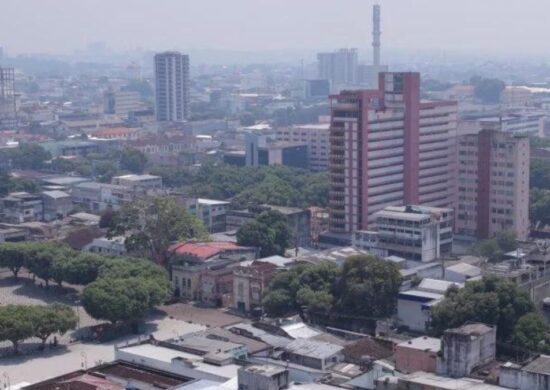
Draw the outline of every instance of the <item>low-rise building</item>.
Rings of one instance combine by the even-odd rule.
[[[254,366],[242,367],[238,372],[238,388],[241,390],[280,390],[288,388],[289,382],[289,371],[283,368],[275,366],[253,365]]]
[[[42,192],[43,208],[43,221],[50,221],[66,217],[74,208],[71,195],[63,191],[55,190],[53,191],[46,191]]]
[[[301,365],[321,370],[324,370],[342,361],[343,359],[343,346],[315,340],[298,338],[293,341],[284,347],[284,357],[287,361]]]
[[[200,198],[194,199],[187,202],[187,207],[190,213],[202,220],[206,228],[212,233],[222,232],[226,231],[226,216],[227,208],[230,202]]]
[[[84,246],[83,250],[104,255],[109,256],[120,256],[125,255],[127,251],[125,245],[125,237],[122,236],[112,237],[113,238],[102,237],[96,238],[90,243]]]
[[[43,203],[41,194],[31,194],[27,192],[14,192],[1,199],[2,207],[2,212],[4,221],[14,223],[21,223],[26,222],[41,221],[43,217]]]
[[[453,210],[448,208],[440,208],[420,206],[390,206],[373,214],[376,226],[375,231],[358,231],[353,234],[353,246],[373,252],[383,257],[395,255],[410,260],[429,262],[437,259],[451,252],[453,233]]]
[[[131,190],[124,186],[94,182],[86,182],[74,186],[71,195],[74,203],[82,206],[87,210],[93,213],[98,214],[109,208],[117,211],[123,204],[132,200],[134,196]]]
[[[145,174],[140,175],[134,174],[129,174],[127,175],[117,176],[112,178],[112,184],[127,187],[132,189],[134,193],[139,194],[144,194],[148,192],[162,189],[162,178],[158,176],[151,175]]]
[[[441,341],[439,338],[435,338],[423,336],[400,343],[395,348],[395,356],[396,369],[403,373],[408,374],[420,371],[436,373],[438,355],[441,349]]]
[[[277,266],[269,262],[255,261],[246,266],[238,266],[233,269],[233,307],[242,312],[248,312],[253,310],[262,306],[262,299],[266,290],[277,271]]]
[[[458,328],[446,330],[442,338],[442,354],[441,358],[438,362],[437,373],[455,378],[460,378],[470,375],[474,369],[491,362],[495,360],[496,342],[496,326],[491,326],[480,323],[468,323]]]
[[[550,388],[550,356],[546,355],[539,355],[525,364],[520,365],[508,362],[500,366],[499,384],[507,388],[519,390],[546,390]]]

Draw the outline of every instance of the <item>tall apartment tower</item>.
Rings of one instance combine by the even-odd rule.
[[[456,205],[455,233],[480,238],[489,238],[502,231],[513,231],[519,239],[526,240],[529,230],[529,159],[530,149],[528,137],[500,132],[500,121],[482,121],[482,130],[476,134],[465,135],[458,138],[457,149]]]
[[[331,97],[330,153],[329,172],[330,182],[329,199],[330,231],[334,233],[350,233],[368,228],[374,213],[392,205],[421,205],[439,207],[450,207],[453,203],[453,182],[456,128],[457,124],[457,102],[420,102],[420,75],[416,73],[380,73],[378,90],[343,91]]]
[[[332,90],[336,90],[342,87],[356,85],[357,81],[358,55],[357,49],[340,49],[336,51],[328,53],[318,53],[318,75],[320,79],[325,79],[330,81]]]
[[[190,97],[189,64],[189,56],[178,52],[170,52],[157,53],[154,58],[155,66],[155,85],[156,117],[157,121],[170,121],[179,122],[189,119]]]
[[[15,73],[13,68],[4,68],[0,67],[0,130],[7,129],[12,129],[16,127],[17,123],[17,109],[16,104],[15,81]]]

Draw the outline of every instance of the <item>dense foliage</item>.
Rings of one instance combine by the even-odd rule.
[[[482,240],[475,243],[471,250],[471,254],[485,258],[492,262],[495,262],[501,260],[504,254],[517,249],[516,235],[512,232],[504,231],[496,234],[494,238]]]
[[[393,263],[368,255],[356,255],[346,259],[342,269],[331,263],[297,265],[286,272],[278,275],[273,279],[263,301],[264,310],[271,316],[278,316],[301,311],[305,308],[312,313],[318,312],[380,318],[391,315],[396,311],[397,296],[401,282],[401,276],[398,267]]]
[[[85,286],[83,294],[83,305],[87,312],[97,319],[105,319],[112,322],[125,321],[134,322],[143,318],[147,311],[166,300],[170,294],[170,285],[165,270],[148,260],[128,257],[108,257],[86,252],[76,252],[61,244],[49,242],[26,242],[22,243],[0,243],[0,267],[8,267],[16,277],[23,266],[37,277],[44,280],[47,286],[51,279],[60,285],[64,282]],[[110,294],[113,298],[107,299]]]
[[[48,306],[20,305],[12,305],[0,306],[0,341],[10,341],[13,345],[15,352],[18,352],[19,344],[26,339],[33,337],[37,337],[41,340],[43,346],[51,335],[56,333],[63,334],[70,330],[75,328],[77,323],[77,318],[72,308],[68,306],[56,303]]]
[[[0,163],[7,164],[12,168],[21,169],[40,169],[44,167],[45,162],[51,159],[51,154],[38,144],[24,143],[15,148],[8,148],[0,149]]]
[[[474,85],[474,93],[476,98],[487,104],[495,104],[499,103],[501,98],[501,93],[505,90],[506,85],[503,81],[495,78],[484,78],[477,76],[470,80],[471,84]]]
[[[274,255],[284,255],[287,248],[291,247],[291,233],[285,216],[277,211],[270,210],[262,213],[257,217],[255,221],[248,223],[241,227],[237,233],[237,243],[243,246],[260,247],[260,257],[266,257]]]
[[[190,214],[185,207],[181,206],[171,197],[159,197],[143,197],[126,204],[122,208],[113,218],[109,230],[109,236],[126,235],[125,245],[128,251],[138,256],[152,259],[159,263],[165,263],[168,257],[167,250],[170,244],[176,241],[194,238],[203,239],[209,236],[201,220]]]
[[[521,317],[535,312],[535,308],[527,292],[521,289],[513,282],[493,276],[485,276],[482,280],[469,282],[462,288],[451,287],[446,293],[442,302],[431,309],[432,318],[431,327],[435,335],[440,335],[447,329],[461,326],[468,321],[482,322],[488,324],[497,325],[497,340],[507,343],[512,337]],[[520,337],[517,332],[516,341]]]
[[[195,172],[184,168],[158,168],[151,171],[151,173],[162,177],[165,185],[169,187],[186,187],[190,196],[218,199],[231,199],[234,206],[238,208],[246,207],[250,204],[269,204],[281,206],[302,207],[316,206],[323,207],[327,205],[328,195],[328,175],[324,173],[313,173],[307,170],[292,168],[278,165],[272,166],[241,167],[226,165],[217,166],[205,165]]]
[[[23,191],[31,193],[37,193],[40,189],[39,185],[34,181],[29,179],[23,178],[19,178],[11,176],[8,171],[0,169],[0,196],[4,196],[11,192],[18,192]]]

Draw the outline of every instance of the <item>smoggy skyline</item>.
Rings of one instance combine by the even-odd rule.
[[[4,3],[0,17],[0,45],[12,54],[37,53],[69,54],[94,42],[104,42],[111,48],[118,51],[140,48],[156,50],[177,49],[182,50],[205,49],[260,51],[283,50],[327,50],[343,47],[356,47],[362,50],[370,50],[372,25],[371,12],[373,0],[168,0],[17,0]],[[550,57],[545,38],[550,32],[547,16],[550,12],[550,2],[538,0],[386,0],[378,2],[382,5],[382,50],[442,50],[450,52],[475,52],[513,56],[524,55],[546,58]]]

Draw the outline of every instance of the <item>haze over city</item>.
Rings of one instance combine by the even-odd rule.
[[[549,0],[161,0],[0,0],[0,133],[0,390],[550,390],[550,45]]]
[[[4,2],[0,16],[0,31],[5,49],[13,54],[33,52],[38,53],[69,54],[94,42],[104,42],[114,50],[131,50],[139,47],[152,50],[175,49],[205,49],[251,51],[296,50],[308,51],[336,47],[355,47],[366,51],[372,27],[369,14],[373,1],[367,0],[204,0],[198,1],[166,0],[155,2],[147,0],[18,0]],[[419,50],[453,52],[466,54],[505,55],[516,59],[518,54],[547,59],[550,54],[542,37],[550,35],[550,25],[546,22],[550,11],[550,2],[538,0],[386,0],[379,3],[384,6],[383,27],[383,43],[390,50],[414,51]]]

